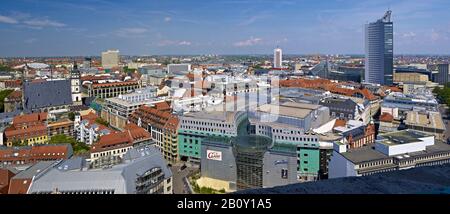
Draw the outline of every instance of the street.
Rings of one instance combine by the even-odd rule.
[[[442,116],[445,127],[446,127],[445,135],[444,137],[446,141],[450,136],[450,120],[448,115],[447,114],[447,109],[446,105],[439,104],[439,110]]]
[[[197,172],[198,171],[198,167],[187,167],[182,170],[181,169],[183,165],[184,164],[176,164],[171,167],[171,168],[173,175],[173,193],[176,194],[188,194],[187,188],[185,183],[183,180],[184,178],[189,176]]]

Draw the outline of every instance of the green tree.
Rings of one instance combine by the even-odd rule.
[[[71,121],[74,121],[75,119],[75,113],[74,112],[70,112],[69,111],[68,116]]]
[[[17,139],[14,139],[12,142],[12,146],[15,147],[16,147],[27,146],[23,144],[25,143],[21,143],[23,142]]]
[[[10,67],[6,65],[2,64],[0,64],[0,71],[11,71],[14,70]]]
[[[49,144],[71,144],[75,155],[85,154],[85,153],[89,152],[90,148],[89,146],[84,143],[76,141],[75,139],[69,136],[65,135],[56,135],[50,138]]]
[[[4,90],[0,91],[0,112],[4,112],[4,102],[5,98],[11,94],[14,90],[8,89],[9,90]]]
[[[107,126],[109,126],[109,123],[105,120],[104,119],[99,117],[100,118],[97,118],[95,122],[102,125]]]

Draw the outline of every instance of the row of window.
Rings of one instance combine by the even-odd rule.
[[[216,129],[203,127],[197,127],[181,125],[182,130],[183,129],[192,130],[204,131],[211,132],[216,132],[224,134],[227,133],[225,130]]]
[[[122,154],[126,152],[132,148],[130,147],[128,148],[119,149],[115,150],[109,151],[97,153],[94,153],[92,154],[94,158],[102,157],[112,155],[118,154]]]
[[[196,152],[184,150],[183,151],[184,154],[188,154],[193,155],[193,154],[198,155],[199,154],[196,150]]]
[[[234,126],[230,124],[220,123],[205,122],[201,121],[186,120],[182,120],[182,123],[185,124],[200,125],[212,127],[227,128],[231,128]]]
[[[301,135],[305,133],[302,131],[296,131],[290,130],[292,131],[288,131],[281,129],[273,129],[272,132],[275,133],[290,134],[294,135],[295,134]],[[263,127],[259,126],[260,129]]]
[[[339,116],[339,118],[344,119],[346,118],[344,113],[340,113]],[[354,119],[353,118],[353,115],[352,114],[348,114],[347,118],[350,120]],[[332,117],[336,117],[336,112],[332,112],[331,115]]]
[[[275,139],[282,140],[298,141],[303,142],[318,142],[318,139],[317,138],[301,137],[284,136],[280,136],[276,135],[275,138]]]

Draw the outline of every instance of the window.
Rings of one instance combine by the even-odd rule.
[[[284,179],[288,179],[288,170],[286,169],[282,169],[281,172],[281,178]]]

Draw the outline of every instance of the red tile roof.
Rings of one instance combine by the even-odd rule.
[[[154,107],[144,106],[143,106],[137,110],[131,115],[130,116],[129,120],[137,124],[137,122],[139,118],[142,120],[143,124],[151,124],[156,127],[163,129],[167,128],[168,129],[174,131],[176,131],[178,124],[178,118],[174,115],[173,115],[168,111],[161,111]]]
[[[90,113],[86,115],[81,118],[83,120],[91,120],[95,121],[98,117],[99,116],[92,112],[88,112]]]
[[[9,94],[6,98],[10,101],[16,100],[19,101],[22,99],[22,91],[13,91],[13,92]]]
[[[346,125],[346,121],[345,120],[341,120],[337,119],[335,123],[333,128],[338,127],[345,127]]]
[[[16,179],[12,178],[10,182],[8,194],[26,194],[30,185],[32,181],[32,179],[31,178],[21,179]]]
[[[36,113],[23,115],[17,116],[13,118],[13,124],[17,125],[24,124],[34,123],[34,124],[43,122],[47,120],[48,113],[44,112],[42,113]]]
[[[0,168],[0,194],[8,194],[9,183],[11,178],[15,175],[14,173],[9,170],[4,168]]]
[[[139,83],[135,81],[129,81],[125,82],[120,82],[104,83],[95,83],[93,84],[93,88],[108,87],[126,86],[134,85],[138,85]]]
[[[331,91],[330,92],[347,96],[355,96],[358,94],[371,101],[377,99],[375,95],[366,88],[359,89],[359,88],[352,89],[348,88],[343,88],[341,83],[335,83],[330,80],[326,79],[300,79],[281,80],[278,84],[282,87],[295,87],[306,88]]]
[[[50,160],[67,159],[72,155],[70,150],[69,150],[71,146],[67,144],[62,144],[60,145],[42,145],[30,147],[17,147],[4,149],[0,150],[0,162],[11,162],[22,161],[26,164],[35,162],[41,160]]]
[[[5,134],[6,138],[11,139],[9,138],[23,139],[27,139],[33,137],[37,137],[42,136],[47,134],[47,126],[42,124],[40,125],[35,125],[27,128],[9,129],[5,130]]]
[[[162,111],[169,111],[171,109],[169,103],[167,102],[159,102],[161,103],[156,103],[155,106],[157,110]]]
[[[380,121],[385,122],[392,122],[394,119],[392,115],[388,113],[384,112],[386,113],[383,113],[380,117]]]
[[[128,124],[125,128],[126,130],[122,132],[110,133],[112,134],[102,136],[98,143],[94,144],[91,149],[91,153],[106,151],[113,149],[128,147],[133,145],[134,143],[145,140],[150,140],[151,136],[149,132],[142,128],[134,124]]]
[[[127,130],[133,141],[146,140],[151,138],[151,134],[144,129],[133,123],[130,123],[126,125],[125,130]]]

